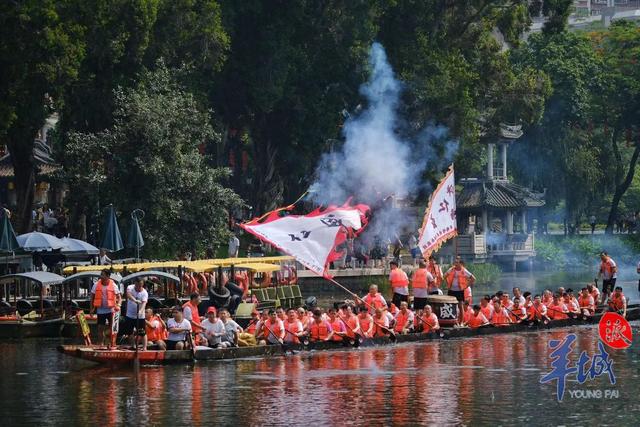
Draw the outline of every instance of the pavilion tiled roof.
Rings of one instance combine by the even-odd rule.
[[[463,188],[457,196],[456,204],[458,209],[469,209],[485,207],[500,208],[510,208],[539,207],[544,206],[545,202],[541,194],[535,193],[525,187],[513,183],[506,180],[491,180],[487,181],[479,180],[477,181],[468,181],[462,182]]]
[[[61,167],[52,157],[51,149],[46,143],[40,140],[36,139],[34,145],[34,149],[33,151],[35,163],[38,168],[38,175],[45,176],[50,175],[59,170]],[[0,178],[14,177],[14,172],[9,151],[5,155],[0,158]]]

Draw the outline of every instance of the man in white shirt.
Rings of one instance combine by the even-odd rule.
[[[126,290],[126,299],[127,297],[126,312],[122,333],[126,335],[130,336],[131,344],[133,346],[137,345],[136,338],[142,338],[143,348],[147,348],[147,338],[145,332],[145,315],[146,305],[148,301],[148,293],[144,287],[144,281],[141,277],[133,285],[129,285]],[[132,332],[136,330],[135,334]]]
[[[107,256],[106,251],[107,250],[101,249],[100,248],[98,263],[100,265],[107,265],[112,263],[111,259]]]
[[[175,306],[172,312],[173,317],[167,320],[168,338],[166,342],[167,350],[183,350],[188,348],[187,335],[191,333],[191,323],[183,317],[182,308],[179,306]]]
[[[230,258],[234,258],[238,257],[240,242],[236,235],[231,234],[228,244],[228,257]]]
[[[207,311],[207,317],[202,323],[203,333],[208,342],[210,347],[215,348],[226,348],[228,343],[226,341],[222,343],[222,338],[226,336],[226,329],[223,323],[217,316],[215,307],[209,307]]]
[[[244,331],[235,321],[231,319],[229,311],[225,309],[220,309],[220,318],[225,326],[226,335],[222,337],[222,342],[226,342],[228,347],[235,346],[237,339],[238,335]]]

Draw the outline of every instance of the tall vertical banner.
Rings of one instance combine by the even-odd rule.
[[[437,251],[444,242],[457,235],[456,208],[454,170],[453,165],[451,165],[447,173],[431,196],[425,213],[418,243],[420,249],[424,257],[428,258],[432,252]]]

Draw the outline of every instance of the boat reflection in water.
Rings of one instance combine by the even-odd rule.
[[[126,424],[171,425],[254,425],[277,424],[340,425],[405,424],[409,423],[471,425],[522,424],[623,424],[640,419],[640,406],[636,403],[639,354],[638,340],[627,350],[610,351],[618,381],[613,387],[605,376],[580,385],[573,381],[567,381],[567,390],[617,389],[619,398],[594,400],[573,398],[566,392],[564,402],[557,403],[555,383],[539,384],[540,378],[551,370],[548,340],[564,338],[571,331],[579,336],[571,359],[576,361],[582,349],[591,355],[597,351],[598,335],[595,326],[567,329],[383,347],[331,352],[315,352],[265,359],[250,359],[179,366],[142,368],[136,379],[131,370],[102,367],[66,357],[55,351],[56,342],[29,341],[0,344],[3,385],[0,389],[0,414],[4,419],[19,420],[21,424],[46,420],[54,424],[69,422],[73,424],[112,426]]]

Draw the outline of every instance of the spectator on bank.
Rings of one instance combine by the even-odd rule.
[[[230,258],[234,258],[238,257],[240,242],[238,238],[235,234],[232,234],[229,239],[228,246],[228,257]]]
[[[591,234],[594,234],[596,225],[596,219],[595,215],[591,215],[589,219],[589,221],[591,228]]]
[[[420,248],[419,250],[418,244],[418,240],[414,232],[409,237],[408,244],[413,262],[414,266],[417,266],[418,262],[421,257]]]

